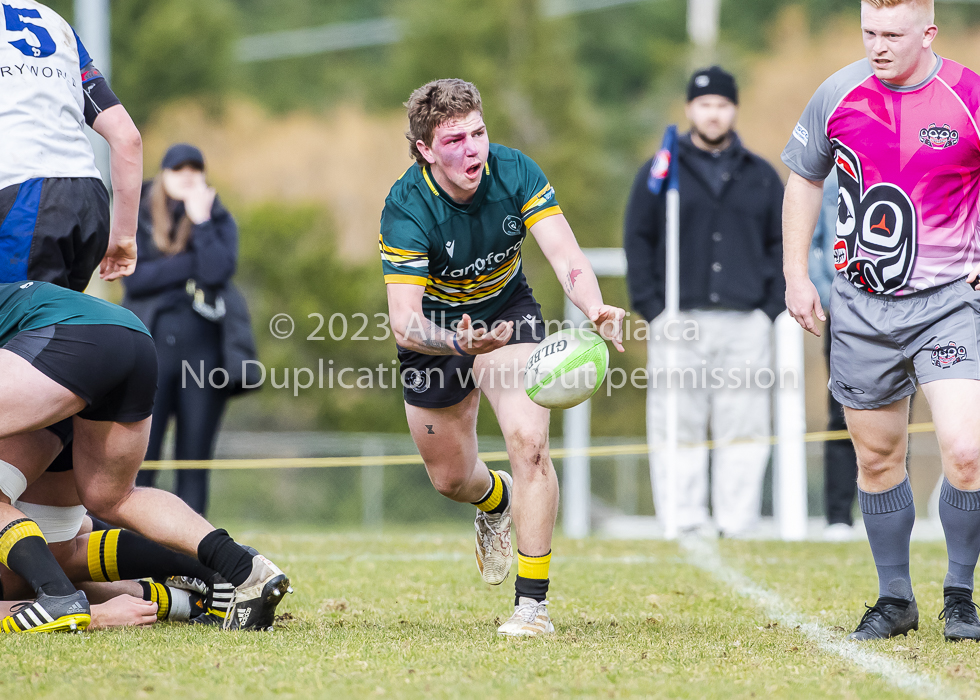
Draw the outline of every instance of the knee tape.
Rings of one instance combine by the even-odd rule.
[[[84,505],[65,507],[48,506],[18,501],[13,505],[37,524],[48,543],[57,543],[71,540],[79,533],[87,511]]]
[[[19,499],[28,486],[26,478],[21,471],[14,466],[0,459],[0,492],[4,493],[9,499],[12,504]]]

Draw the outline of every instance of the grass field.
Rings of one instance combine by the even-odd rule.
[[[564,697],[739,698],[855,698],[980,697],[980,645],[944,643],[938,619],[946,552],[941,544],[914,543],[912,565],[921,614],[920,631],[904,638],[859,646],[841,641],[876,593],[868,544],[796,544],[726,541],[688,546],[662,542],[556,541],[550,607],[558,633],[550,639],[510,640],[496,638],[495,627],[512,607],[513,577],[497,589],[481,584],[473,561],[471,536],[459,530],[420,535],[329,533],[242,537],[275,559],[291,575],[296,592],[279,609],[286,614],[274,634],[232,633],[175,625],[64,636],[15,636],[3,640],[6,666],[0,680],[2,697],[211,698],[315,697],[554,698]]]

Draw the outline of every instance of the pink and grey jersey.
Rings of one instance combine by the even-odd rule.
[[[854,285],[871,293],[898,295],[936,287],[966,276],[980,261],[980,132],[976,123],[980,107],[980,76],[961,65],[938,57],[937,66],[928,78],[916,86],[892,87],[874,76],[870,63],[863,59],[835,73],[819,88],[807,106],[782,155],[783,162],[800,176],[813,181],[824,180],[836,165],[839,183],[837,238],[834,250],[835,267]]]

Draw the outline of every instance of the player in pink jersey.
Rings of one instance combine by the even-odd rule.
[[[831,392],[843,406],[858,459],[859,500],[878,573],[879,597],[849,638],[857,640],[891,637],[918,628],[918,613],[909,573],[909,542],[916,513],[906,470],[909,400],[920,384],[932,409],[945,477],[941,491],[940,515],[946,535],[950,563],[944,585],[944,635],[948,640],[980,639],[980,623],[972,597],[980,538],[980,296],[974,288],[980,268],[980,129],[980,75],[935,54],[931,47],[936,34],[933,0],[862,0],[862,27],[867,58],[838,71],[818,89],[793,132],[782,158],[791,171],[784,202],[784,261],[788,310],[804,329],[819,335],[813,316],[825,320],[816,289],[807,277],[807,252],[820,209],[823,179],[836,167],[839,181],[837,239],[833,256],[838,271],[831,294]]]

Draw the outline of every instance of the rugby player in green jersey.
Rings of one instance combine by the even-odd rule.
[[[513,558],[510,533],[512,516],[517,528],[518,569],[514,614],[497,631],[508,636],[532,636],[554,632],[547,608],[551,543],[558,504],[558,482],[549,454],[549,411],[530,401],[523,388],[523,369],[534,347],[544,336],[544,320],[521,269],[521,248],[530,230],[568,296],[621,352],[623,309],[604,304],[595,275],[556,201],[554,190],[536,163],[518,151],[489,142],[480,95],[475,86],[459,79],[434,80],[414,92],[407,103],[410,150],[416,162],[392,187],[382,215],[380,244],[392,327],[398,346],[408,424],[434,487],[449,499],[476,505],[476,559],[484,580],[496,586],[507,578]],[[490,470],[478,457],[476,426],[480,393],[486,394],[504,435],[513,474]]]

